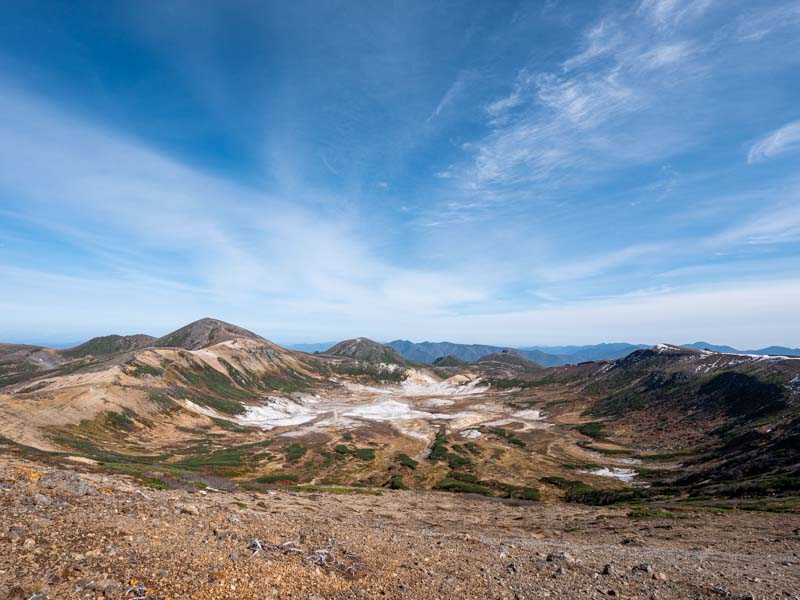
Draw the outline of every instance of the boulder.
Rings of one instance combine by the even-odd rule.
[[[38,483],[41,487],[74,496],[83,496],[92,494],[92,489],[88,482],[76,473],[69,471],[52,471],[42,476]]]

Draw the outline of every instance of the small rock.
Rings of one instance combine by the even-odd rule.
[[[667,581],[667,577],[665,573],[661,572],[653,574],[653,578],[654,580],[663,581]]]
[[[28,549],[33,548],[36,544],[35,540],[32,538],[27,538],[23,543],[23,547],[24,549]]]
[[[651,573],[653,572],[653,568],[651,564],[647,563],[643,563],[633,567],[632,570],[634,572],[639,571],[647,573]]]
[[[609,564],[605,564],[603,568],[602,573],[604,575],[609,575],[613,574],[614,570],[614,569],[613,565]]]
[[[112,596],[120,592],[122,592],[123,588],[122,584],[112,579],[100,579],[90,582],[86,587],[87,589],[102,593],[108,596]]]
[[[621,544],[626,545],[630,545],[639,546],[643,545],[643,541],[638,538],[632,537],[628,537],[630,538],[624,538],[621,542]]]
[[[506,569],[508,573],[515,573],[518,571],[517,570],[516,566],[512,563],[508,565],[507,565]]]
[[[176,506],[176,507],[180,513],[185,514],[196,516],[200,514],[199,510],[196,505],[190,504],[180,504]]]
[[[553,552],[548,554],[546,558],[546,562],[553,562],[562,561],[568,563],[575,562],[571,555],[562,551],[557,552]]]

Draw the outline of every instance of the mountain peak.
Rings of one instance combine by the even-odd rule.
[[[478,359],[477,363],[482,364],[500,364],[514,368],[521,368],[525,370],[537,370],[543,368],[539,364],[526,358],[521,354],[515,350],[511,349],[504,349],[494,353],[486,355]]]
[[[254,333],[244,328],[214,318],[206,317],[188,324],[156,340],[154,345],[158,347],[178,347],[190,350],[194,350],[236,338],[264,339]]]
[[[325,351],[326,354],[368,362],[396,364],[405,364],[407,361],[396,351],[390,347],[379,343],[367,338],[361,337],[342,341]]]
[[[79,358],[91,355],[94,356],[99,356],[121,352],[140,349],[151,345],[156,341],[155,337],[143,334],[126,335],[126,336],[113,334],[111,335],[95,337],[85,342],[74,347],[65,349],[59,352],[64,356],[70,358]]]

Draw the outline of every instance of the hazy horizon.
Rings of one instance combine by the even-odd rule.
[[[653,346],[660,343],[679,345],[705,343],[716,346],[731,346],[741,351],[748,350],[757,350],[773,346],[792,348],[799,348],[800,344],[784,343],[777,342],[755,346],[742,347],[722,341],[698,339],[694,340],[648,340],[643,341],[610,339],[594,342],[580,342],[565,344],[557,344],[541,343],[534,341],[523,343],[508,344],[495,340],[477,340],[433,339],[427,338],[413,339],[403,336],[396,336],[383,339],[379,338],[373,338],[380,343],[388,343],[393,341],[404,340],[416,343],[452,343],[473,345],[485,345],[501,347],[524,348],[531,347],[554,348],[562,346],[590,346],[600,344],[625,344]],[[31,337],[9,338],[0,338],[0,343],[26,344],[35,345],[59,349],[76,346],[93,338],[108,335],[123,335],[144,334],[159,337],[167,334],[174,330],[155,332],[149,331],[110,331],[99,333],[89,334],[71,339],[52,339]],[[366,336],[355,334],[349,335],[335,340],[321,341],[314,339],[303,341],[277,339],[262,331],[254,329],[255,333],[279,345],[289,348],[297,346],[333,345],[343,340]]]

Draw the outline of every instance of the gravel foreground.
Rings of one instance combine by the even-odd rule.
[[[520,505],[444,493],[385,491],[379,496],[286,491],[240,492],[152,490],[125,476],[59,468],[16,458],[0,457],[0,598],[34,600],[73,598],[120,599],[285,599],[316,600],[340,598],[477,599],[582,598],[711,598],[800,599],[800,514],[687,512],[684,518],[629,518],[627,510],[533,503]]]

